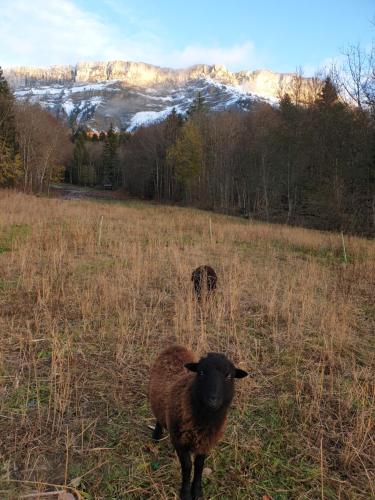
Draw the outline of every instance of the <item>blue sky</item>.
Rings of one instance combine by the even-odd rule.
[[[0,66],[23,65],[44,66],[52,64],[73,64],[78,61],[88,61],[117,59],[142,61],[163,66],[182,67],[197,63],[222,63],[232,70],[266,68],[276,71],[293,71],[298,67],[303,67],[307,75],[340,56],[341,51],[350,44],[360,43],[364,47],[369,47],[375,37],[375,0],[265,0],[261,1],[249,0],[216,1],[210,0],[173,1],[169,0],[90,0],[0,0]]]

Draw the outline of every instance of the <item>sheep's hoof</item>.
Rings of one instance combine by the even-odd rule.
[[[155,427],[152,434],[152,439],[155,441],[159,441],[161,438],[163,433],[163,429],[161,425],[158,423],[156,423]]]
[[[193,500],[191,495],[190,491],[186,491],[185,489],[180,491],[180,500]]]
[[[202,500],[204,499],[203,492],[201,488],[197,489],[192,489],[191,494],[191,496],[192,500]]]

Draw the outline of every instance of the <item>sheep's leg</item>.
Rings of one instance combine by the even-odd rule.
[[[202,454],[195,457],[194,466],[194,476],[192,484],[191,492],[192,496],[192,500],[196,500],[203,499],[203,493],[201,481],[202,479],[202,474],[204,463],[207,456]]]
[[[157,441],[161,439],[163,433],[163,429],[160,423],[158,422],[156,422],[156,424],[152,434],[152,439],[155,441]]]
[[[180,461],[181,466],[182,482],[180,492],[180,500],[192,500],[190,489],[190,483],[192,464],[190,454],[185,448],[176,447],[176,451]]]

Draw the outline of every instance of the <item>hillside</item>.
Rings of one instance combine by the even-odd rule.
[[[184,115],[198,93],[201,93],[210,109],[218,111],[226,109],[247,110],[256,102],[262,101],[271,102],[277,101],[281,93],[288,92],[292,93],[296,83],[294,74],[284,74],[263,70],[232,73],[221,65],[199,65],[179,70],[159,67],[143,63],[119,61],[92,63],[79,63],[74,66],[53,66],[49,68],[8,68],[4,72],[18,99],[38,102],[45,108],[64,119],[87,125],[96,130],[108,129],[110,123],[122,130],[132,131],[140,125],[152,123],[165,118],[173,108]],[[314,79],[302,79],[302,91],[306,97],[314,90]]]
[[[226,352],[237,364],[253,373],[239,385],[224,439],[208,459],[205,483],[206,498],[258,499],[265,494],[274,499],[307,498],[370,498],[375,489],[374,407],[375,249],[372,241],[346,237],[346,263],[340,235],[246,221],[195,210],[141,203],[50,199],[6,191],[0,191],[0,371],[2,382],[0,389],[0,488],[2,499],[66,488],[80,498],[152,499],[173,498],[179,482],[179,466],[167,439],[156,446],[150,440],[151,413],[146,396],[149,365],[160,350],[173,339],[203,353],[214,350]],[[214,266],[219,276],[217,295],[202,309],[191,296],[191,269],[206,262]]]

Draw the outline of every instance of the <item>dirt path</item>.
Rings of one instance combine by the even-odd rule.
[[[50,196],[69,200],[82,199],[92,199],[115,200],[123,200],[128,199],[127,195],[125,194],[123,190],[116,190],[114,191],[110,190],[98,189],[87,187],[76,186],[68,184],[53,184],[50,189]]]

